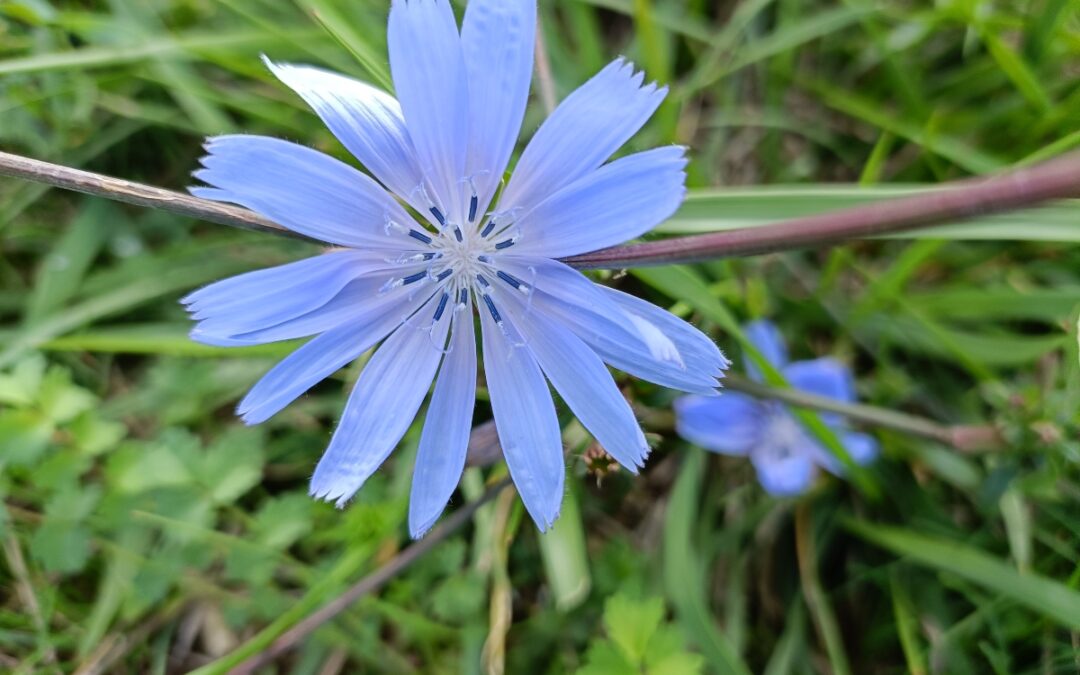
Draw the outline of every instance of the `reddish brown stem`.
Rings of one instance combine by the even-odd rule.
[[[893,233],[1030,207],[1045,201],[1080,196],[1080,153],[1072,153],[1044,163],[992,176],[956,181],[932,192],[859,206],[834,212],[793,219],[771,225],[674,238],[633,245],[615,247],[565,259],[566,264],[580,268],[619,268],[662,265],[759,254],[776,251],[834,244],[849,240]]]
[[[640,244],[615,247],[566,259],[565,263],[578,268],[609,269],[682,263],[824,245],[964,220],[989,214],[1027,208],[1046,201],[1080,196],[1080,153],[1073,153],[1045,163],[989,177],[956,181],[931,192],[758,227],[667,239]],[[226,225],[304,239],[305,238],[240,207],[199,199],[188,195],[11,154],[0,152],[0,174],[24,179]]]

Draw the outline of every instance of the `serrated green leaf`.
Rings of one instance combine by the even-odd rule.
[[[650,639],[644,661],[646,672],[650,675],[693,675],[701,672],[704,665],[704,659],[699,655],[686,651],[684,637],[678,629],[671,625],[661,625]]]
[[[82,570],[90,556],[91,533],[82,523],[91,513],[101,498],[101,490],[95,487],[80,489],[60,490],[46,503],[43,523],[34,532],[30,541],[31,553],[47,571],[68,574]]]
[[[193,478],[188,467],[169,446],[157,444],[133,444],[124,448],[122,452],[115,455],[110,463],[110,471],[114,485],[120,492],[137,493],[165,487],[186,485],[191,483]]]
[[[88,529],[80,524],[64,520],[49,520],[36,529],[30,539],[30,552],[47,572],[70,574],[81,571],[89,560],[90,552],[91,535]]]
[[[67,430],[71,434],[73,442],[80,451],[89,455],[97,455],[113,447],[125,437],[127,428],[124,424],[104,419],[95,411],[89,411],[79,416],[67,426]]]
[[[192,470],[197,479],[208,491],[212,500],[216,503],[230,503],[245,493],[261,480],[264,459],[261,451],[263,435],[260,430],[237,426],[233,427],[202,453]]]
[[[644,659],[649,640],[660,624],[664,614],[663,602],[659,597],[636,601],[620,594],[612,597],[605,603],[604,622],[609,635],[629,661],[636,663]]]
[[[295,493],[267,500],[255,516],[252,533],[256,540],[266,547],[282,550],[288,547],[311,530],[313,502],[306,494]]]
[[[72,382],[70,371],[57,365],[47,371],[42,381],[38,395],[38,405],[44,415],[57,424],[62,424],[71,420],[94,406],[97,400],[95,396]]]
[[[624,655],[610,642],[604,641],[591,645],[585,656],[586,665],[577,671],[577,675],[640,675],[640,670],[628,661]]]

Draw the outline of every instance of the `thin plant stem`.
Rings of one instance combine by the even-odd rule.
[[[611,248],[565,259],[566,264],[581,269],[607,269],[674,264],[836,244],[853,239],[871,237],[959,221],[992,214],[1028,208],[1047,201],[1080,196],[1080,152],[1074,152],[1043,163],[995,175],[946,183],[932,192],[893,199],[817,215],[786,220],[776,224],[667,239]],[[0,174],[19,178],[239,228],[307,239],[243,208],[204,200],[180,193],[11,154],[0,152]]]
[[[1005,443],[999,430],[991,425],[944,425],[929,419],[874,406],[846,402],[794,389],[768,386],[734,374],[727,374],[723,381],[724,387],[760,398],[774,399],[796,406],[841,414],[851,420],[874,426],[893,429],[913,435],[935,440],[963,452],[998,449]]]
[[[545,110],[549,116],[554,110],[557,104],[557,96],[549,58],[543,33],[542,27],[538,21],[536,31],[535,56],[539,93]]]
[[[140,206],[159,209],[184,216],[248,230],[264,232],[308,240],[303,236],[291,231],[245,208],[198,198],[186,194],[8,153],[0,152],[0,175],[15,177],[69,190]]]
[[[259,635],[224,657],[194,671],[193,675],[249,675],[271,662],[280,655],[296,646],[322,625],[333,619],[362,597],[376,591],[466,524],[481,506],[494,498],[510,485],[510,479],[505,479],[490,488],[479,498],[454,512],[434,528],[423,538],[413,543],[401,551],[379,568],[359,580],[339,596],[276,637]],[[268,642],[264,637],[272,637]]]
[[[991,176],[950,182],[931,192],[878,202],[811,216],[791,219],[771,225],[680,237],[611,248],[565,259],[564,263],[578,268],[613,269],[695,262],[711,259],[755,255],[778,251],[837,244],[853,239],[866,238],[949,223],[1031,207],[1043,202],[1080,196],[1080,151],[1044,163]]]
[[[817,569],[817,557],[810,501],[802,500],[795,509],[795,529],[797,562],[803,595],[818,632],[824,644],[828,659],[832,668],[832,675],[851,675],[851,670],[845,651],[837,621],[818,578]]]

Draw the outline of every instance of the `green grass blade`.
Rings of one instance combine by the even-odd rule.
[[[1015,568],[984,552],[960,542],[932,537],[906,529],[859,521],[849,521],[848,528],[863,539],[924,565],[958,576],[980,585],[997,594],[1008,598],[1038,614],[1074,630],[1080,629],[1080,592],[1058,582],[1034,573],[1021,574]]]
[[[81,282],[105,240],[108,230],[101,226],[102,222],[113,222],[124,217],[119,208],[104,200],[85,200],[83,208],[49,253],[42,261],[35,278],[35,282],[27,298],[24,320],[28,324],[37,321],[55,309],[61,306],[76,293]]]
[[[124,65],[141,62],[147,59],[160,56],[193,59],[198,51],[240,51],[254,54],[278,43],[263,31],[255,30],[243,30],[209,34],[184,34],[173,38],[159,36],[152,40],[138,44],[115,47],[85,47],[64,52],[49,52],[31,56],[0,61],[0,75],[43,72],[61,70],[79,70]],[[312,35],[314,30],[297,30],[297,37]]]
[[[654,231],[666,234],[693,234],[767,225],[787,219],[818,214],[898,197],[929,193],[940,188],[922,185],[878,185],[873,187],[825,185],[791,185],[724,189],[706,189],[692,190],[678,212]],[[980,240],[1080,241],[1080,200],[1062,200],[1037,208],[977,218],[961,223],[946,223],[938,226],[893,234],[889,238],[916,239],[928,237],[955,240]]]
[[[372,46],[358,33],[340,11],[325,0],[297,0],[329,34],[352,54],[365,69],[377,84],[387,91],[394,91],[386,59],[380,56]],[[423,48],[418,44],[416,48]]]
[[[751,672],[738,655],[729,641],[717,626],[706,602],[708,595],[705,579],[705,566],[692,541],[693,526],[698,520],[698,502],[704,476],[705,456],[702,450],[694,450],[687,453],[669,502],[663,536],[664,581],[667,594],[688,637],[695,642],[714,670],[722,675],[747,675]]]

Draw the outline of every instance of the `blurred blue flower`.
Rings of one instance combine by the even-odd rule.
[[[839,476],[843,468],[838,459],[807,433],[785,405],[775,401],[758,400],[745,394],[730,392],[719,397],[685,396],[675,401],[676,429],[681,437],[706,449],[724,454],[749,457],[765,490],[776,496],[799,495],[810,487],[820,466]],[[762,319],[745,326],[747,337],[767,361],[778,369],[793,388],[845,402],[855,402],[854,380],[849,370],[836,360],[825,358],[789,363],[786,346],[776,326]],[[819,413],[822,420],[836,431],[842,443],[855,462],[865,464],[877,455],[877,441],[868,435],[847,430],[841,417],[834,413]],[[762,381],[762,374],[748,357],[745,366],[751,379]]]
[[[684,197],[684,148],[665,147],[604,162],[646,122],[667,94],[622,60],[615,61],[564,100],[534,135],[501,193],[500,188],[524,115],[533,68],[536,0],[470,0],[460,33],[447,0],[395,0],[390,11],[388,37],[390,63],[397,99],[358,81],[311,67],[266,62],[275,75],[304,99],[374,179],[331,157],[300,145],[265,137],[234,135],[210,138],[193,195],[246,206],[283,226],[336,247],[320,256],[227,279],[197,291],[182,300],[198,323],[191,337],[213,345],[247,345],[316,336],[274,367],[242,400],[237,411],[248,424],[263,422],[320,381],[382,341],[358,380],[309,488],[314,496],[344,504],[397,446],[435,381],[419,445],[410,504],[410,531],[418,537],[436,521],[461,477],[472,422],[477,372],[473,306],[478,309],[487,387],[505,459],[527,510],[542,530],[554,522],[562,502],[564,471],[560,426],[547,381],[610,454],[632,472],[641,466],[649,450],[639,424],[604,363],[659,384],[699,394],[712,393],[728,363],[713,343],[691,325],[644,301],[596,284],[555,259],[608,247],[642,235],[672,214]]]

